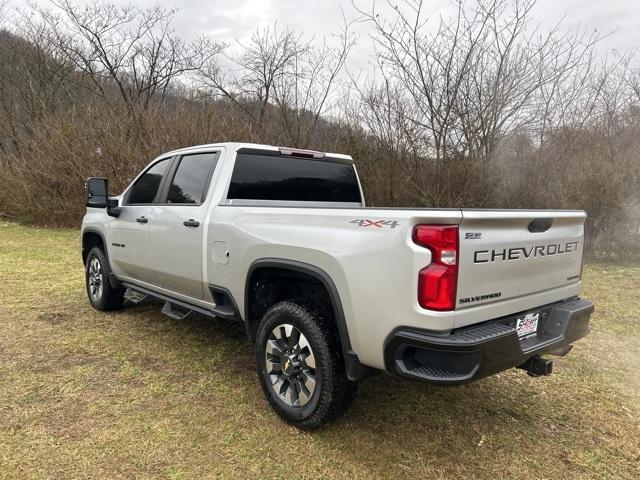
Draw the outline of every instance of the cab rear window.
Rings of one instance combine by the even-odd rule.
[[[361,196],[358,181],[353,165],[335,162],[325,158],[321,160],[301,158],[284,157],[267,152],[263,153],[244,153],[238,152],[227,199],[258,200],[298,201],[361,203]]]

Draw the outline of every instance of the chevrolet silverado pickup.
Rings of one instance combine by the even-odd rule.
[[[461,385],[516,366],[537,377],[551,373],[553,363],[542,355],[566,355],[577,340],[588,334],[592,303],[580,297],[584,244],[584,211],[367,208],[352,157],[345,155],[253,144],[221,143],[174,150],[153,160],[118,197],[109,197],[107,179],[92,176],[85,183],[87,211],[82,224],[82,252],[89,303],[98,310],[112,310],[150,297],[163,302],[162,312],[178,322],[192,313],[244,323],[249,341],[254,344],[257,377],[270,405],[287,423],[309,430],[328,423],[346,411],[354,399],[357,381],[375,370],[440,385]]]

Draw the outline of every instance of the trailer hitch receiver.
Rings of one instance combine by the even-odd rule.
[[[527,360],[524,364],[520,365],[518,368],[526,370],[527,374],[533,377],[547,376],[551,374],[553,370],[553,361],[551,360],[545,359],[537,355]]]

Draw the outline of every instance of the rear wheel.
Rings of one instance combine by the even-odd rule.
[[[112,287],[109,278],[111,271],[105,255],[99,247],[92,248],[87,256],[85,268],[86,286],[87,293],[90,303],[95,309],[103,311],[114,310],[120,308],[124,301],[124,290]]]
[[[356,391],[356,384],[347,379],[336,325],[332,320],[331,311],[324,306],[305,300],[279,302],[266,312],[259,326],[256,342],[256,359],[259,378],[264,392],[271,406],[287,422],[301,429],[310,430],[326,424],[343,414],[352,404]]]

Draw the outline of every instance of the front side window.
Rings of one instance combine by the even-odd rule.
[[[154,202],[163,177],[170,163],[170,159],[165,159],[160,161],[148,169],[136,182],[131,189],[127,204],[149,204]]]
[[[169,190],[167,198],[167,203],[181,204],[199,204],[203,201],[206,194],[206,190],[217,160],[218,153],[207,153],[188,155],[182,157],[178,166]]]

